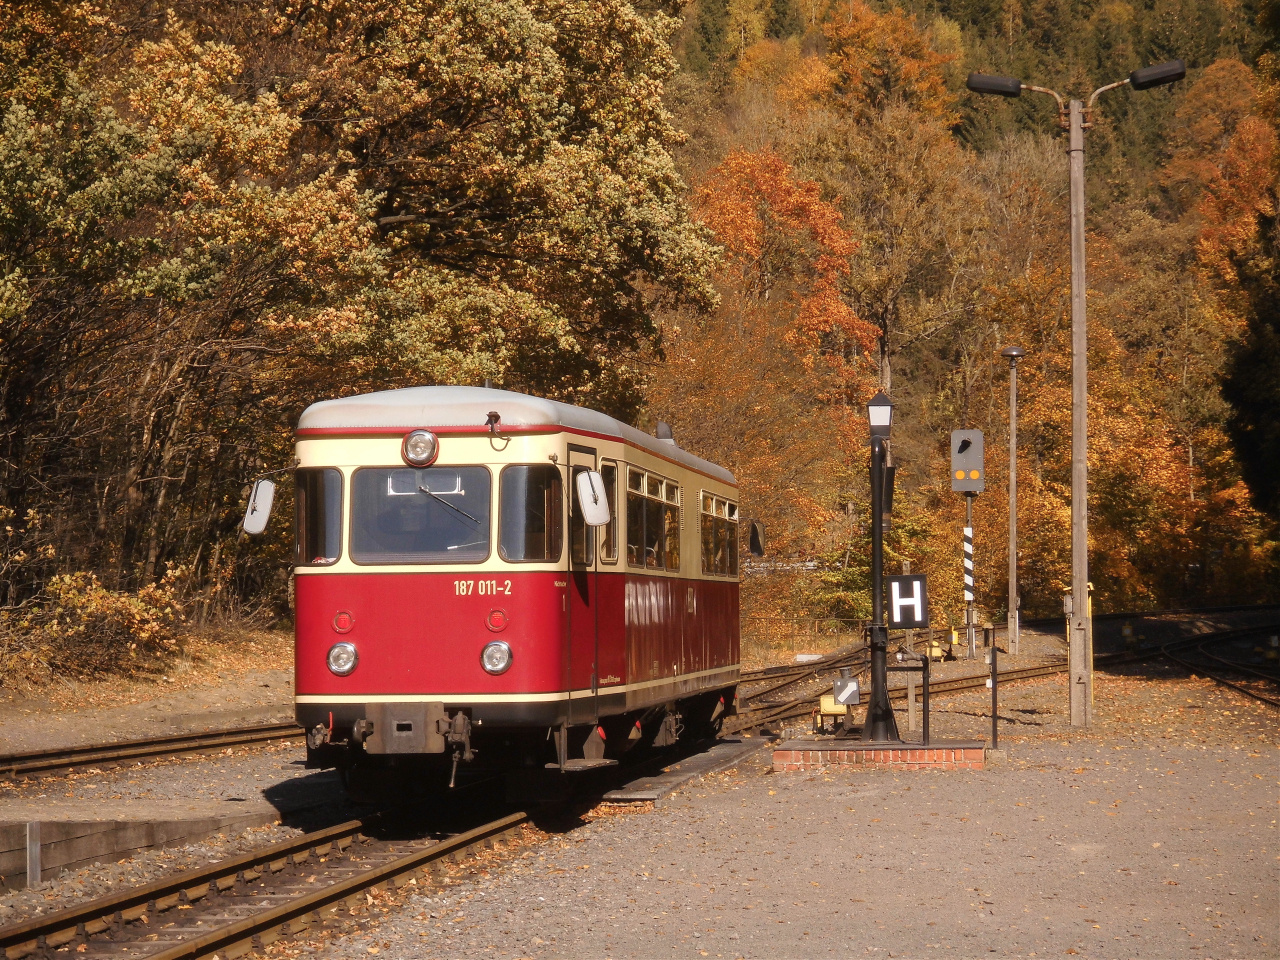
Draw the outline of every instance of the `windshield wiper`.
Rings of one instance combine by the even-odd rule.
[[[478,526],[480,525],[478,520],[432,491],[419,480],[418,485],[418,491],[425,493],[432,498],[443,505],[459,514]]]

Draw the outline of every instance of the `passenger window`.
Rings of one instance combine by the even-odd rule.
[[[702,573],[711,574],[715,572],[714,566],[715,546],[714,536],[715,532],[715,522],[714,517],[707,513],[702,513],[701,520]]]
[[[680,563],[680,528],[679,485],[671,480],[636,470],[630,470],[628,478],[627,509],[627,543],[628,565],[639,568],[661,570],[678,570]]]
[[[499,552],[505,560],[517,562],[553,562],[559,560],[562,552],[563,492],[559,468],[549,465],[520,465],[505,467],[499,480],[501,494]]]
[[[668,569],[678,570],[680,565],[680,516],[678,506],[668,505],[664,508],[665,512],[665,561]]]
[[[662,506],[659,501],[651,499],[645,499],[644,565],[647,569],[664,569],[664,545],[665,539],[663,535]]]
[[[644,539],[645,501],[644,497],[630,489],[627,495],[627,561],[629,566],[636,567],[644,567]]]
[[[704,574],[736,577],[738,573],[738,505],[714,495],[703,493],[701,499],[700,535],[702,556],[702,570]]]

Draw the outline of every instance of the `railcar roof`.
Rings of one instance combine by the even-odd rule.
[[[306,408],[299,421],[298,430],[349,430],[432,427],[484,427],[490,410],[500,413],[500,427],[562,427],[618,438],[728,483],[735,483],[731,472],[679,448],[676,444],[658,439],[602,413],[577,406],[503,390],[461,386],[404,388],[318,402]]]

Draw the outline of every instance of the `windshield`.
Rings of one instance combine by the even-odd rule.
[[[491,477],[487,468],[476,466],[433,466],[425,468],[364,468],[356,471],[352,480],[351,558],[358,563],[449,563],[482,561],[489,555]]]

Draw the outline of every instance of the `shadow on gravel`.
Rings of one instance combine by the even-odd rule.
[[[542,771],[523,802],[507,800],[501,779],[492,776],[460,774],[456,789],[425,787],[417,790],[401,781],[377,802],[355,802],[348,797],[338,774],[332,769],[277,783],[263,791],[264,798],[279,810],[282,824],[309,832],[356,819],[374,818],[369,833],[384,840],[444,837],[473,829],[501,816],[523,809],[537,828],[551,834],[566,834],[590,822],[583,817],[602,800],[605,794],[639,778],[649,776],[708,749],[718,741],[708,740],[639,754],[623,765],[567,775],[554,770]]]

